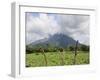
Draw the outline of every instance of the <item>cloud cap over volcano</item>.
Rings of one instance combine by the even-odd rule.
[[[79,40],[79,42],[84,44],[89,45],[89,23],[90,19],[89,21],[90,17],[87,15],[78,15],[72,14],[74,15],[70,14],[59,14],[45,13],[41,13],[27,12],[26,15],[26,44],[28,44],[35,41],[40,39],[49,38],[51,34],[52,35],[59,33],[62,33],[71,37],[76,40]]]

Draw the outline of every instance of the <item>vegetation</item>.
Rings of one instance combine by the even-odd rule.
[[[60,51],[58,50],[62,47],[54,47],[49,45],[48,47],[39,46],[39,45],[36,47],[26,46],[26,53],[37,53],[42,52],[38,50],[42,47],[44,50],[44,52],[55,52]],[[88,51],[89,53],[89,46],[83,45],[79,45],[78,47],[78,51]],[[75,46],[68,46],[62,49],[65,51],[74,51],[75,50]]]
[[[43,45],[41,46],[40,44],[34,47],[30,46],[26,46],[26,67],[32,67],[47,66],[54,66],[69,65],[74,65],[85,64],[89,64],[89,46],[84,45],[80,44],[79,43],[78,48],[76,44],[76,46],[73,46],[71,45],[64,48],[60,47],[56,47],[52,45],[46,44],[48,45],[44,46]]]
[[[39,52],[37,56],[37,53],[26,54],[26,67],[33,67],[46,66],[44,59],[44,58],[43,54]],[[47,60],[47,66],[59,66],[63,65],[61,59],[60,58],[60,54],[59,53],[61,52],[47,52],[45,53]],[[87,52],[83,51],[85,52],[81,51],[78,51],[76,58],[76,65],[83,64],[89,64],[89,52],[85,51]],[[63,52],[64,58],[63,56],[64,61],[64,65],[74,65],[73,61],[74,59],[74,52],[72,51],[65,51]]]

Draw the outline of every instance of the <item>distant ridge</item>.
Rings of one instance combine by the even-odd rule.
[[[45,48],[50,46],[54,47],[65,48],[68,46],[73,45],[75,45],[76,41],[72,38],[66,35],[62,34],[53,34],[55,35],[51,35],[49,38],[41,39],[31,43],[28,45],[26,45],[34,48],[35,47],[39,47],[40,46]]]

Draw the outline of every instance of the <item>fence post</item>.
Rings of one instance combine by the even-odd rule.
[[[75,46],[75,51],[74,56],[74,60],[73,64],[76,64],[76,59],[78,46],[78,41],[77,39]]]
[[[45,64],[47,67],[47,60],[46,56],[44,52],[44,49],[41,49],[42,53],[44,57]]]
[[[64,59],[63,49],[62,48],[58,50],[60,50],[60,55],[61,61],[61,65],[64,65],[65,64]]]

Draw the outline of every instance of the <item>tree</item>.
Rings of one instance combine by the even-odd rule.
[[[72,51],[74,51],[74,46],[69,46],[69,50]]]
[[[31,48],[28,46],[26,46],[26,53],[32,53],[33,52],[32,48]]]
[[[83,45],[81,45],[80,49],[83,51],[89,51],[89,46]]]

